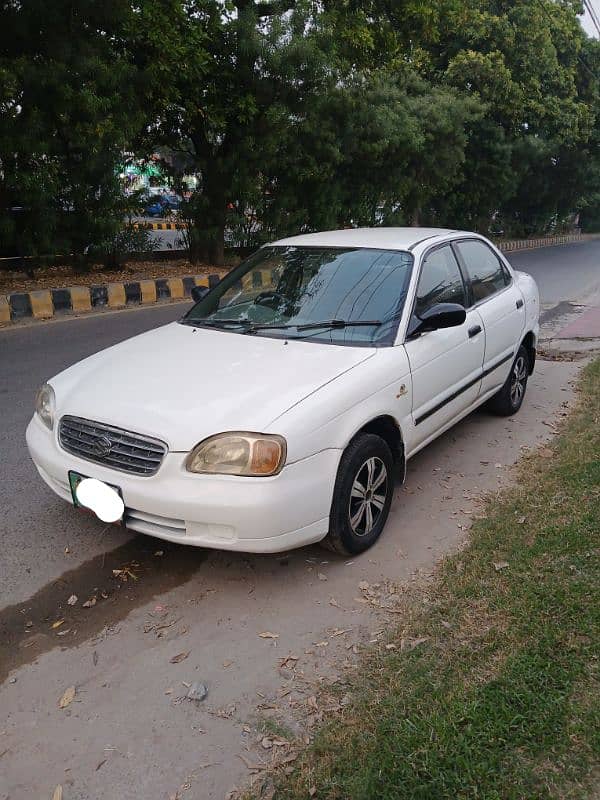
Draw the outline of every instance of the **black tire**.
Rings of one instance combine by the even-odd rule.
[[[507,380],[497,394],[492,397],[488,404],[491,411],[500,416],[509,416],[515,414],[520,409],[525,395],[529,371],[529,356],[525,347],[521,345],[515,357]]]
[[[355,555],[371,547],[381,534],[388,516],[394,492],[394,461],[390,448],[382,438],[373,434],[361,434],[352,441],[342,456],[338,470],[330,515],[329,532],[321,544],[328,549],[343,555]]]

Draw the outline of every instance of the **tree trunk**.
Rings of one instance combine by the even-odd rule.
[[[227,187],[229,183],[227,175],[220,172],[218,159],[214,159],[213,163],[203,172],[203,185],[202,189],[203,201],[200,207],[196,222],[200,248],[203,257],[210,265],[222,266],[224,262],[224,237],[226,218]]]
[[[224,242],[224,223],[220,228],[216,230],[210,244],[209,255],[209,263],[215,266],[223,266],[224,262],[224,251],[225,247]]]

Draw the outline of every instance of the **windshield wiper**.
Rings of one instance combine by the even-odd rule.
[[[251,321],[246,319],[221,318],[219,319],[202,318],[196,319],[184,319],[181,321],[189,325],[201,327],[203,326],[216,327],[234,325],[241,326],[245,328],[252,326]]]
[[[332,319],[323,321],[297,324],[285,323],[264,324],[258,323],[252,324],[248,329],[249,333],[260,330],[279,329],[287,329],[294,328],[299,331],[323,328],[335,328],[337,329],[349,327],[366,326],[379,326],[383,324],[381,320],[364,320],[348,321],[340,319]]]
[[[296,326],[298,330],[308,330],[321,327],[334,328],[340,328],[366,326],[380,326],[383,324],[381,320],[364,320],[348,321],[340,319],[331,319],[326,321],[307,323]]]
[[[194,320],[188,319],[181,320],[190,325],[216,327],[233,325],[242,327],[245,333],[252,333],[263,330],[295,329],[301,331],[323,328],[336,329],[342,329],[348,327],[378,327],[384,323],[380,320],[362,320],[348,321],[341,319],[333,319],[300,324],[286,323],[254,323],[247,319],[236,319],[224,318],[218,319],[203,318]]]

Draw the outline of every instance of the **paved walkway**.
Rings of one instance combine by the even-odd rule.
[[[561,339],[587,339],[600,338],[600,307],[591,307],[563,328],[556,334],[556,338]]]

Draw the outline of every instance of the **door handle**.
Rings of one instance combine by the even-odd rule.
[[[472,338],[478,334],[482,331],[482,329],[480,325],[476,325],[470,328],[469,328],[468,332],[469,338]]]
[[[518,299],[516,302],[516,307],[517,309],[521,309],[523,307],[524,303],[525,302],[521,299]]]

